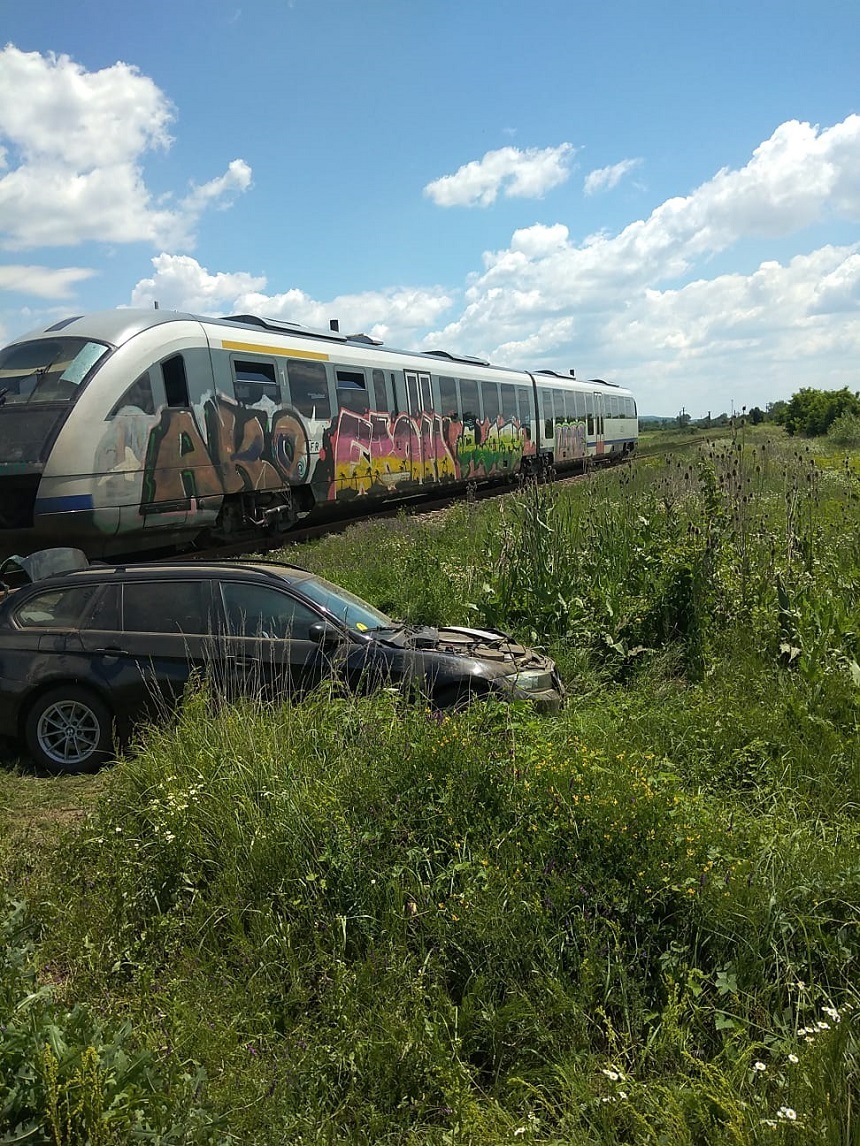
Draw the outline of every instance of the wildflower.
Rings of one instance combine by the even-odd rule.
[[[825,1006],[822,1009],[824,1013],[834,1022],[838,1023],[840,1020],[840,1013],[836,1008]]]
[[[753,1065],[753,1070],[757,1072],[763,1072],[767,1070],[766,1064],[761,1061],[756,1061]]]
[[[817,1021],[814,1028],[818,1031],[829,1030],[830,1028],[830,1024],[826,1022],[822,1021]]]
[[[787,1056],[789,1062],[796,1065],[799,1061],[797,1054],[791,1053]]]
[[[787,1106],[781,1106],[777,1113],[779,1118],[788,1121],[796,1121],[797,1117],[797,1114],[795,1110]]]
[[[603,1068],[602,1073],[611,1081],[616,1082],[622,1080],[623,1076],[620,1072],[614,1069],[609,1069]]]

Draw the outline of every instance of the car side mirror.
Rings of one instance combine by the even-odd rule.
[[[342,633],[338,628],[325,621],[320,621],[311,625],[308,631],[308,635],[310,640],[324,647],[328,647],[339,644],[342,640]]]

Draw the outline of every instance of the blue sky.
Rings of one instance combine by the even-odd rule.
[[[151,304],[209,314],[253,312],[307,324],[373,333],[390,345],[467,353],[519,367],[552,367],[615,380],[636,390],[643,413],[704,415],[785,398],[802,385],[860,388],[860,11],[855,0],[800,2],[506,0],[153,0],[136,6],[109,0],[32,0],[0,11],[0,338],[3,342],[49,319],[108,307]]]

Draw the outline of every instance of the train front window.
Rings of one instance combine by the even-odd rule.
[[[39,339],[11,346],[0,352],[0,404],[17,404],[51,402],[71,402],[76,399],[92,370],[109,349],[107,345],[78,338]]]

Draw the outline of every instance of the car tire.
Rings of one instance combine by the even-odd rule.
[[[94,770],[114,756],[112,717],[107,705],[91,691],[74,685],[56,687],[39,696],[27,713],[24,730],[27,749],[38,766],[53,775],[81,773]]]

